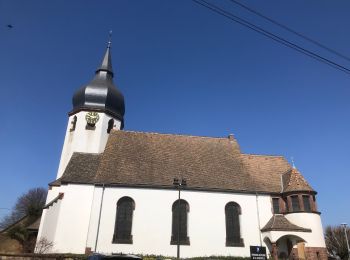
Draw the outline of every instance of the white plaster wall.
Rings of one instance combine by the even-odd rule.
[[[38,232],[37,241],[38,243],[41,239],[45,239],[50,242],[54,242],[55,240],[55,235],[57,227],[57,222],[60,212],[61,204],[61,200],[58,200],[58,201],[48,208],[43,210],[42,217],[41,215],[41,220]],[[47,204],[52,201],[52,200],[58,196],[59,192],[61,192],[61,187],[52,187],[48,192],[46,200],[46,204]],[[49,252],[54,251],[54,248],[51,248]]]
[[[56,230],[55,241],[55,248],[58,252],[65,253],[85,253],[85,248],[87,237],[90,217],[91,205],[93,198],[93,191],[94,187],[91,185],[64,185],[64,197],[61,204],[60,215],[57,224],[59,228]]]
[[[178,193],[174,190],[160,190],[125,188],[109,188],[105,188],[101,217],[99,236],[97,246],[97,252],[110,254],[119,252],[128,253],[157,254],[172,256],[176,256],[176,245],[170,245],[172,220],[172,205],[177,199]],[[188,234],[190,241],[190,246],[181,246],[181,257],[220,255],[249,256],[249,245],[260,245],[260,235],[256,207],[256,195],[187,191],[181,192],[181,198],[186,200],[190,206],[190,211],[188,217]],[[132,230],[133,244],[112,244],[114,230],[117,201],[124,196],[130,196],[135,202],[135,207]],[[225,247],[226,235],[224,206],[231,201],[236,201],[242,208],[241,223],[241,235],[244,239],[245,247]],[[86,245],[94,250],[99,210],[102,187],[97,193],[95,190],[95,200],[92,211],[92,216],[90,220],[89,237]],[[265,220],[271,218],[270,196],[259,196],[260,217]]]
[[[259,210],[260,226],[260,230],[264,227],[271,218],[273,216],[272,205],[272,201],[270,196],[258,196],[258,202],[257,202]],[[265,238],[263,237],[260,231],[260,234],[263,246],[268,246],[264,243],[263,239]]]
[[[302,227],[311,229],[313,233],[305,233],[304,232],[303,237],[306,241],[306,247],[326,247],[323,233],[323,229],[320,215],[319,214],[311,213],[291,213],[284,216],[289,220],[289,221],[297,225]]]
[[[64,253],[85,253],[85,249],[90,217],[91,206],[93,199],[93,195],[94,187],[91,185],[61,185],[63,186],[53,188],[48,194],[48,202],[57,196],[60,192],[64,192],[64,197],[52,206],[45,210],[40,225],[38,236],[39,239],[44,237],[53,242],[53,247],[51,252]]]
[[[110,119],[114,119],[114,129],[121,129],[121,122],[118,120],[104,113],[99,113],[99,120],[96,124],[94,130],[87,130],[86,125],[87,123],[85,117],[88,112],[86,111],[82,111],[69,117],[60,162],[57,175],[57,178],[61,177],[73,153],[74,152],[97,153],[103,152],[109,135],[107,132],[108,122]],[[77,116],[77,120],[76,127],[74,131],[70,131],[74,117]]]
[[[106,187],[104,192],[98,240],[96,251],[101,253],[112,254],[110,253],[158,254],[169,256],[176,256],[176,245],[170,245],[172,221],[172,205],[177,199],[178,194],[176,190],[139,189],[134,188]],[[190,241],[190,246],[181,246],[181,257],[220,255],[249,256],[249,245],[260,245],[260,236],[257,210],[257,203],[256,196],[252,194],[235,194],[215,192],[182,191],[181,198],[189,202],[190,210],[188,217],[188,234]],[[74,185],[70,184],[52,189],[48,194],[51,199],[57,196],[59,192],[64,192],[64,197],[61,201],[45,211],[39,232],[39,236],[48,236],[53,238],[55,252],[68,253],[84,253],[86,247],[90,247],[94,252],[97,234],[98,222],[103,188],[90,185]],[[313,247],[324,247],[322,228],[319,215],[310,213],[297,213],[285,215],[291,222],[304,227],[312,229],[313,233],[291,232],[271,232],[267,234],[272,242],[287,234],[299,236],[306,240],[306,246]],[[124,196],[130,196],[135,202],[132,231],[133,239],[133,244],[112,244],[115,222],[117,201]],[[244,240],[245,247],[225,247],[226,235],[224,206],[231,201],[237,202],[241,207],[242,213],[240,217],[241,227],[241,236]],[[261,229],[272,216],[270,196],[259,195],[258,199],[260,222]],[[262,245],[266,246],[263,241]]]
[[[57,223],[58,217],[60,212],[61,200],[58,200],[58,201],[48,208],[43,210],[42,218],[39,229],[37,242],[41,241],[39,240],[41,239],[45,239],[50,242],[54,242],[55,240],[55,236],[57,227]],[[53,251],[53,248],[49,249]]]

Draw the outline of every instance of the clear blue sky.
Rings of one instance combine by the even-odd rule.
[[[0,109],[1,113],[0,142],[0,208],[11,208],[19,195],[33,187],[46,186],[56,175],[67,122],[67,112],[71,110],[71,97],[77,88],[90,81],[104,54],[109,29],[113,30],[112,56],[116,83],[125,96],[126,104],[125,129],[130,130],[212,136],[225,136],[234,132],[243,152],[248,153],[283,155],[287,158],[294,157],[296,165],[319,195],[318,202],[324,225],[350,222],[349,196],[350,142],[350,76],[311,59],[236,24],[188,0],[50,1],[33,1],[1,0],[0,5]],[[350,1],[266,1],[250,0],[243,3],[345,54],[350,56]],[[350,63],[315,47],[273,26],[225,0],[216,3],[276,33],[349,67]],[[13,29],[6,28],[7,24],[13,24]],[[0,210],[1,217],[7,210]]]

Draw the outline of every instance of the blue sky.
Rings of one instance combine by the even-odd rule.
[[[67,120],[67,114],[71,109],[71,98],[77,88],[90,81],[104,54],[109,30],[113,30],[112,56],[116,84],[124,94],[126,103],[125,129],[130,130],[210,136],[227,136],[230,132],[235,135],[244,153],[283,155],[289,159],[293,156],[297,167],[319,194],[317,199],[324,225],[350,222],[349,196],[350,142],[349,103],[350,89],[350,75],[313,60],[207,10],[189,0],[49,1],[33,1],[1,0],[0,5],[0,80],[1,97],[0,160],[1,165],[0,208],[11,208],[17,197],[29,189],[38,186],[46,187],[56,176]],[[350,1],[266,1],[248,0],[243,3],[349,56],[350,36],[348,29],[350,25]],[[227,0],[218,0],[214,2],[269,30],[349,67],[350,63],[312,45],[278,28],[232,4]],[[8,211],[0,209],[0,218]],[[6,28],[6,24],[13,24],[13,29]]]

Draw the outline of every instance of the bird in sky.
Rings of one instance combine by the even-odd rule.
[[[9,24],[7,24],[8,29],[12,29],[13,27],[13,25]]]

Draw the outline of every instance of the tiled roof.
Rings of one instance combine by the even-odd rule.
[[[96,181],[104,183],[129,183],[139,185],[172,186],[173,177],[181,176],[187,180],[188,187],[198,188],[225,189],[233,189],[241,191],[248,190],[254,190],[254,184],[249,175],[244,174],[240,151],[237,142],[233,139],[190,136],[134,132],[118,131],[114,131],[110,136],[101,160],[100,166],[96,176]]]
[[[246,171],[251,177],[255,182],[256,187],[257,191],[266,191],[279,193],[282,189],[281,182],[281,175],[290,170],[291,167],[284,157],[280,156],[253,155],[246,154],[242,154],[242,158]]]
[[[292,169],[283,175],[283,192],[303,191],[314,191],[310,185],[309,185],[305,179],[301,174],[296,168],[292,168]]]
[[[286,231],[305,232],[311,232],[311,229],[307,229],[296,225],[291,223],[291,222],[282,215],[273,215],[266,225],[261,229],[262,232],[273,231]]]
[[[40,216],[39,218],[36,218],[38,219],[26,228],[29,230],[34,231],[38,231],[39,229],[41,218]]]
[[[292,168],[282,156],[272,156],[241,154],[237,141],[233,137],[227,138],[219,138],[138,132],[126,131],[111,131],[105,150],[102,154],[94,154],[74,153],[61,179],[55,181],[50,185],[59,185],[63,183],[86,183],[154,187],[172,187],[173,178],[181,176],[186,179],[188,188],[193,189],[239,191],[246,192],[256,192],[277,193],[281,192],[281,175]]]
[[[10,230],[11,228],[19,225],[23,226],[26,221],[28,221],[28,215],[26,215],[16,221],[12,223],[4,228],[0,230],[0,234],[3,234]]]
[[[49,184],[51,186],[56,186],[61,184],[61,181],[65,182],[78,183],[94,183],[94,179],[97,171],[102,154],[80,153],[74,153],[71,158],[66,168],[62,177],[54,181]]]

